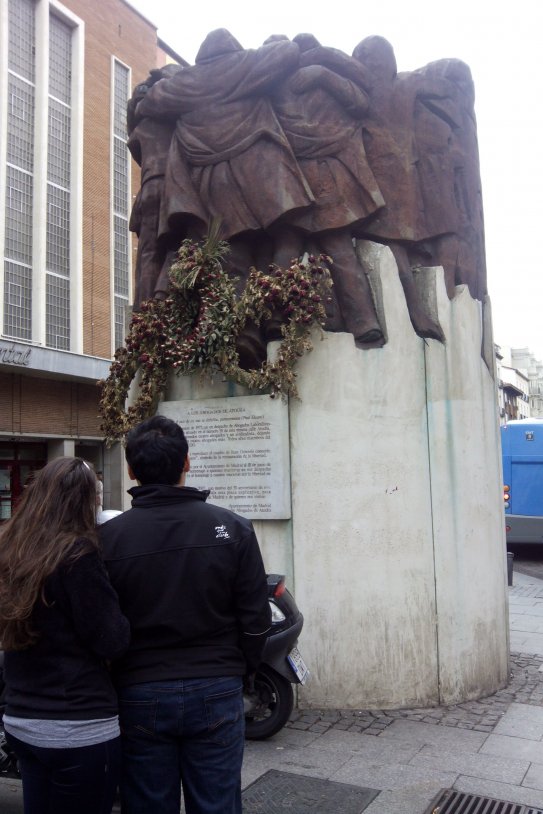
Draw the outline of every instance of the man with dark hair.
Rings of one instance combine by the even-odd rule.
[[[130,621],[132,638],[128,652],[112,666],[120,698],[120,718],[123,742],[123,770],[121,788],[123,814],[179,814],[180,788],[182,784],[186,814],[241,814],[241,769],[244,741],[243,678],[256,670],[271,620],[263,562],[251,522],[227,510],[204,502],[209,494],[184,485],[190,466],[187,441],[179,424],[158,414],[135,427],[127,436],[126,453],[129,474],[139,485],[130,489],[132,508],[99,528],[106,564],[124,613]]]

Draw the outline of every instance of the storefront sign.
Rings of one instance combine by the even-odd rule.
[[[0,342],[0,364],[4,364],[20,366],[27,366],[30,364],[31,354],[31,349],[23,346],[17,346],[14,344],[8,346]]]

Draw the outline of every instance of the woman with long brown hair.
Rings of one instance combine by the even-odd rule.
[[[11,518],[0,530],[0,642],[5,652],[6,710],[3,720],[7,739],[18,758],[23,778],[24,814],[110,814],[120,767],[120,744],[116,697],[106,662],[122,655],[129,642],[129,624],[121,612],[101,559],[95,528],[97,481],[92,468],[80,458],[57,458],[36,473]]]

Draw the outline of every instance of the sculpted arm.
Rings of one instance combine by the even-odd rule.
[[[341,51],[330,47],[319,46],[306,51],[300,55],[300,67],[304,67],[312,65],[320,65],[354,82],[360,87],[368,91],[371,86],[370,72],[364,65]]]
[[[312,89],[320,87],[324,89],[340,103],[353,118],[359,118],[367,112],[369,105],[369,99],[365,92],[351,81],[324,67],[317,65],[312,65],[299,70],[293,80],[291,86],[293,91],[300,94]]]
[[[184,102],[183,85],[183,78],[180,76],[176,76],[170,79],[162,79],[151,87],[137,106],[136,111],[138,117],[166,118],[170,118],[174,119],[186,111],[186,106]]]
[[[267,91],[279,81],[292,73],[297,69],[299,61],[299,47],[296,43],[285,40],[266,44],[255,50],[249,50],[245,52],[243,67],[243,74],[231,98],[240,97]]]

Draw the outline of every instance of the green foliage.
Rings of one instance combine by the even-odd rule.
[[[267,275],[251,268],[245,290],[238,298],[232,280],[223,269],[222,263],[229,246],[212,235],[202,244],[185,239],[179,250],[177,259],[171,267],[169,296],[164,301],[152,300],[142,303],[140,311],[133,314],[124,347],[117,349],[107,380],[99,382],[101,389],[100,410],[104,435],[108,444],[119,439],[133,426],[154,413],[171,371],[185,375],[197,372],[210,376],[219,372],[229,379],[250,389],[267,392],[273,397],[280,395],[297,397],[295,365],[298,359],[312,348],[310,333],[313,325],[323,326],[326,318],[324,303],[332,286],[329,269],[330,258],[310,256],[307,263],[295,262],[285,271],[272,264]],[[273,316],[282,320],[282,338],[276,357],[253,371],[240,368],[236,343],[248,321],[260,325]],[[125,408],[128,393],[134,379],[137,383],[137,395],[130,407]]]

